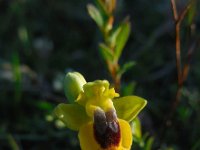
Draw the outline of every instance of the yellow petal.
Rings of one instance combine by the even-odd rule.
[[[82,150],[101,150],[101,148],[97,142],[95,141],[93,127],[93,123],[91,122],[87,124],[82,126],[79,131],[79,134],[78,135],[81,147]]]
[[[118,120],[119,122],[121,133],[121,149],[118,150],[129,150],[131,149],[132,141],[132,133],[131,128],[128,122],[124,120],[120,119]]]

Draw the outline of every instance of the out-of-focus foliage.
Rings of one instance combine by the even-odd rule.
[[[0,149],[80,149],[78,143],[75,133],[64,128],[62,123],[54,118],[52,112],[58,102],[66,102],[62,85],[65,72],[72,70],[78,71],[82,73],[87,77],[87,81],[91,81],[95,79],[110,79],[108,74],[98,52],[98,44],[101,40],[101,35],[87,13],[86,5],[93,1],[58,0],[1,0],[0,3],[0,114]],[[126,95],[135,94],[148,99],[148,105],[144,112],[139,116],[143,132],[138,146],[136,141],[132,148],[172,150],[178,150],[187,149],[198,150],[200,147],[200,132],[199,128],[200,124],[200,68],[200,53],[198,45],[192,55],[190,70],[188,78],[183,88],[181,101],[168,127],[162,128],[165,118],[169,113],[176,92],[177,84],[175,60],[175,51],[174,26],[170,2],[165,0],[125,0],[127,1],[118,0],[116,16],[116,21],[121,20],[129,13],[132,30],[127,44],[120,59],[120,63],[124,64],[127,60],[135,62],[124,66],[124,71],[134,64],[134,67],[124,74],[122,81],[122,95]],[[187,55],[188,47],[190,47],[196,39],[199,40],[200,34],[200,5],[198,0],[189,12],[183,23],[181,32],[182,50],[183,57]],[[185,5],[188,0],[177,0],[177,4],[180,11]],[[106,52],[105,57],[111,57]],[[105,44],[100,47],[106,49]],[[186,56],[183,60],[187,60]]]

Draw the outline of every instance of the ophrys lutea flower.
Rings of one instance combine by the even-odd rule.
[[[139,112],[143,109],[147,102],[142,98],[135,96],[129,96],[118,98],[119,94],[115,92],[114,88],[110,88],[110,83],[106,80],[97,80],[93,82],[86,82],[84,78],[81,74],[76,72],[72,72],[67,74],[65,78],[65,93],[71,104],[60,104],[56,107],[55,112],[56,116],[65,123],[67,127],[73,130],[77,130],[81,148],[83,150],[130,150],[132,142],[132,137],[131,128],[129,122],[133,120]]]

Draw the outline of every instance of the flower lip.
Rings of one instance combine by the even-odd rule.
[[[117,118],[116,111],[114,109],[110,109],[107,113],[106,111],[106,116],[107,122],[112,122],[117,120]]]
[[[94,126],[93,124],[94,131],[94,136],[98,144],[104,149],[112,147],[118,147],[120,143],[121,137],[119,122],[118,122],[115,110],[111,110],[105,113],[103,110],[99,109],[97,109],[94,114]]]

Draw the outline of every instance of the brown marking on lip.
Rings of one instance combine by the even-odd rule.
[[[115,111],[110,111],[106,113],[105,113],[102,111],[97,111],[94,116],[94,126],[93,124],[94,132],[94,136],[98,144],[104,149],[111,147],[115,147],[119,146],[121,136],[120,132],[120,128],[119,123],[117,120],[116,116]]]

